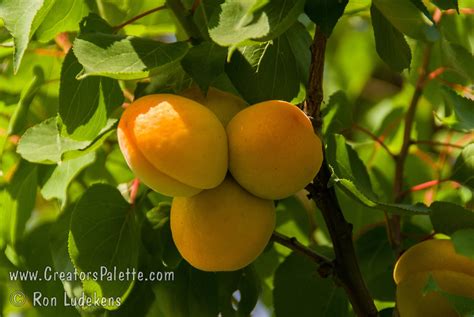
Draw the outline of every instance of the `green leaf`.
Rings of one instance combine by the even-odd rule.
[[[394,298],[396,286],[393,280],[392,273],[395,259],[390,243],[387,238],[387,233],[385,227],[378,226],[363,233],[355,242],[355,247],[361,271],[371,294],[376,299],[384,301],[394,301]]]
[[[37,305],[35,309],[39,316],[56,316],[79,317],[79,313],[74,306],[67,306],[62,303],[65,291],[61,282],[53,275],[56,272],[50,270],[53,266],[53,262],[49,242],[52,223],[47,223],[36,227],[26,235],[19,248],[19,252],[24,262],[24,269],[30,272],[38,272],[39,279],[33,279],[23,280],[21,283],[23,290],[31,302],[34,292],[40,292],[43,298],[57,298],[57,305],[44,305],[46,306]],[[46,272],[43,279],[43,272]],[[52,278],[47,281],[46,278]]]
[[[470,228],[468,229],[462,229],[457,231],[452,234],[452,240],[455,249],[457,253],[470,258],[474,260],[474,243],[473,245],[474,237],[474,228]]]
[[[111,34],[115,33],[113,27],[98,15],[94,13],[90,13],[88,16],[83,19],[80,23],[80,32],[81,34],[92,33],[97,33]]]
[[[360,159],[357,153],[354,149],[347,144],[343,135],[333,134],[327,137],[327,146],[326,153],[328,161],[332,166],[337,177],[346,179],[354,183],[360,191],[364,192],[366,196],[375,199],[375,195],[372,191],[372,187],[369,175],[364,164]]]
[[[183,261],[179,266],[175,272],[175,279],[169,283],[157,283],[153,285],[153,290],[157,299],[157,309],[161,314],[158,316],[168,317],[166,316],[181,317],[195,316],[198,317],[214,317],[219,315],[218,306],[218,295],[217,278],[215,273],[204,272],[196,270]]]
[[[14,73],[18,71],[20,64],[29,42],[34,32],[32,26],[35,16],[43,5],[43,0],[4,0],[0,2],[0,18],[3,19],[5,26],[13,37],[15,45],[15,50],[13,59],[14,63]]]
[[[461,152],[454,165],[452,174],[450,179],[457,181],[462,184],[471,188],[474,189],[474,143],[471,143],[464,148]]]
[[[203,91],[207,91],[212,82],[225,72],[224,66],[226,61],[227,49],[223,48],[212,42],[202,42],[202,43],[191,48],[183,59],[180,61],[183,68],[193,79]]]
[[[463,207],[449,202],[438,201],[431,204],[430,208],[432,211],[430,215],[431,220],[434,230],[439,233],[443,233],[449,235],[453,234],[457,230],[468,228],[474,228],[474,212]]]
[[[306,0],[294,0],[290,1],[284,0],[260,0],[260,7],[254,8],[257,15],[262,12],[268,16],[268,18],[270,29],[267,35],[257,39],[260,41],[267,41],[276,38],[282,34],[295,24],[299,16],[303,13]]]
[[[326,156],[332,170],[331,181],[353,199],[363,204],[368,207],[392,213],[399,214],[413,215],[417,214],[422,215],[429,215],[430,209],[422,204],[412,205],[387,203],[379,201],[372,190],[369,177],[365,166],[355,151],[345,142],[345,138],[342,135],[332,134],[327,136],[326,145],[327,143]]]
[[[471,317],[474,313],[474,299],[457,295],[452,294],[442,290],[432,275],[430,274],[426,285],[423,291],[425,294],[431,292],[437,292],[448,300],[460,316],[467,317]]]
[[[60,125],[61,125],[56,117],[52,117],[28,129],[21,138],[18,145],[17,152],[26,160],[37,163],[50,164],[54,164],[62,161],[63,155],[65,152],[82,149],[86,148],[92,142],[88,141],[77,141],[67,137],[61,136],[60,131]]]
[[[33,77],[29,83],[22,91],[21,96],[16,109],[10,120],[8,131],[9,136],[10,135],[18,134],[22,133],[25,127],[26,117],[28,113],[31,103],[36,95],[41,86],[44,82],[44,73],[41,67],[35,67],[33,71],[34,73]]]
[[[125,80],[140,79],[151,76],[155,74],[175,67],[188,51],[188,44],[184,42],[178,42],[169,44],[143,38],[133,37],[125,37],[117,35],[98,33],[87,33],[79,36],[74,42],[73,51],[80,63],[84,66],[84,70],[78,77],[80,80],[88,76],[102,76]]]
[[[395,28],[384,16],[375,5],[371,5],[371,15],[376,47],[377,52],[381,59],[397,72],[401,72],[402,70],[410,67],[411,59],[411,51],[409,46],[402,33]]]
[[[442,58],[444,63],[448,66],[452,67],[458,73],[470,81],[474,81],[474,55],[461,45],[454,43],[452,43],[443,38],[440,44],[440,49]]]
[[[349,101],[346,95],[343,91],[339,90],[334,93],[330,96],[329,101],[323,106],[322,110],[323,122],[324,122],[322,130],[323,134],[326,135],[330,133],[339,133],[343,130],[351,127],[353,120],[353,105]]]
[[[373,3],[391,24],[401,32],[415,39],[431,41],[436,41],[439,37],[439,33],[434,25],[434,23],[428,19],[420,9],[410,0],[401,0],[397,1],[387,0],[373,0]]]
[[[86,0],[56,0],[50,11],[47,14],[43,21],[40,25],[36,32],[36,36],[40,42],[47,42],[55,37],[59,32],[64,32],[79,31],[79,23],[83,17],[87,15],[88,11],[88,8],[86,4]]]
[[[10,182],[6,187],[4,191],[0,193],[0,219],[3,219],[0,223],[0,236],[14,245],[23,235],[26,223],[30,217],[35,205],[38,178],[36,166],[25,161],[21,161]]]
[[[328,1],[326,0],[307,0],[305,7],[305,12],[313,22],[317,24],[321,29],[326,36],[326,38],[330,36],[336,24],[340,18],[343,14],[346,7],[349,1],[347,0]]]
[[[237,271],[227,272],[217,272],[217,276],[219,300],[219,311],[224,316],[250,316],[256,305],[261,291],[261,286],[259,277],[253,265],[251,265],[243,269]],[[238,298],[233,297],[238,290]]]
[[[261,287],[259,278],[255,269],[253,266],[248,266],[242,270],[242,274],[239,282],[238,289],[240,293],[240,300],[237,306],[237,312],[243,316],[250,316],[252,312],[257,304],[260,292],[261,292]]]
[[[65,274],[74,274],[75,270],[74,266],[69,256],[68,249],[68,239],[71,217],[75,205],[68,205],[68,207],[61,213],[53,224],[52,224],[49,236],[49,245],[55,272],[62,272]],[[79,298],[82,294],[82,283],[78,280],[62,280],[63,285],[68,297],[70,298],[77,297]]]
[[[166,202],[161,202],[154,208],[147,212],[146,216],[151,227],[151,231],[144,223],[144,229],[142,233],[142,238],[146,247],[150,253],[158,255],[157,256],[166,267],[175,268],[181,263],[182,258],[173,241],[170,224],[170,213],[171,205]]]
[[[75,79],[82,70],[82,68],[71,49],[67,55],[63,63],[61,77],[59,99],[59,114],[64,124],[69,135],[76,140],[90,140],[95,138],[106,125],[109,117],[111,117],[112,112],[122,104],[124,99],[123,94],[116,80],[103,77],[92,77],[79,80]]]
[[[438,117],[442,122],[451,127],[460,130],[474,130],[474,117],[472,114],[474,107],[474,100],[463,97],[459,95],[451,89],[445,87],[442,90],[442,95],[444,99],[446,106],[452,110],[450,117],[440,118]]]
[[[65,206],[67,195],[67,190],[69,185],[76,176],[85,168],[94,162],[95,158],[95,152],[91,152],[86,155],[60,163],[52,172],[47,179],[41,190],[41,195],[47,200],[54,199],[58,199],[63,207]]]
[[[452,9],[456,9],[459,12],[458,0],[431,0],[435,5],[444,10]]]
[[[231,62],[226,65],[226,72],[232,82],[242,96],[251,104],[266,100],[276,99],[290,101],[297,96],[300,90],[300,85],[306,85],[308,78],[306,75],[309,68],[310,60],[309,48],[311,44],[311,39],[308,33],[302,25],[297,23],[286,32],[272,41],[256,45],[240,47],[232,56]]]
[[[304,257],[292,252],[281,264],[276,271],[274,278],[274,282],[273,299],[276,317],[286,317],[290,316],[309,317],[314,317],[316,311],[320,317],[330,316],[349,316],[348,307],[348,301],[343,289],[339,287],[330,279],[324,279],[319,276],[317,270],[317,264]]]
[[[133,209],[123,198],[119,191],[110,185],[102,184],[96,184],[89,188],[76,204],[72,215],[69,236],[69,253],[76,268],[83,272],[101,272],[101,268],[106,267],[108,271],[126,272],[126,270],[138,269],[139,228]],[[119,298],[124,302],[135,282],[131,279],[97,280],[83,280],[84,291],[88,294],[108,298],[112,297]],[[119,306],[106,304],[104,308],[115,311]]]
[[[305,0],[299,0],[290,1],[282,0],[264,1],[248,0],[226,0],[221,5],[220,9],[213,10],[213,14],[209,24],[209,34],[213,41],[222,46],[230,46],[233,48],[237,47],[240,43],[253,39],[264,41],[270,40],[280,35],[293,25],[296,21],[298,17],[303,11]]]
[[[107,317],[127,317],[131,316],[138,317],[166,317],[153,311],[153,305],[159,306],[159,300],[157,300],[153,292],[152,288],[151,283],[137,283],[134,287],[131,293],[126,302],[121,305],[119,310],[112,311],[108,313]]]
[[[265,13],[261,12],[252,14],[251,10],[255,0],[226,0],[221,6],[221,10],[217,10],[211,18],[209,33],[213,41],[222,46],[232,46],[247,40],[263,37],[269,33],[270,29],[268,17]]]

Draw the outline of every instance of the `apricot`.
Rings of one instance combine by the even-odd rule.
[[[456,253],[453,245],[450,240],[428,240],[414,246],[405,252],[397,262],[394,271],[394,279],[397,284],[397,291],[396,295],[397,303],[397,308],[401,317],[414,317],[423,316],[442,317],[459,316],[450,302],[441,294],[433,291],[424,294],[424,290],[427,284],[430,275],[439,287],[445,292],[474,299],[474,260]]]
[[[192,197],[177,197],[173,199],[170,217],[172,236],[177,248],[182,256],[193,266],[204,271],[233,271],[244,267],[251,263],[263,251],[271,236],[275,225],[275,211],[273,202],[253,196],[242,188],[230,176],[225,179],[223,183],[214,189],[206,190]]]
[[[265,199],[281,199],[289,196],[304,188],[315,177],[321,166],[323,158],[321,139],[314,133],[312,125],[309,119],[298,107],[283,101],[266,101],[244,109],[235,116],[227,126],[227,131],[229,146],[229,170],[237,182],[252,194]]]
[[[141,181],[154,190],[165,195],[174,196],[190,196],[196,194],[202,190],[216,187],[224,180],[228,166],[227,143],[225,129],[212,111],[196,102],[184,97],[168,94],[155,94],[140,98],[133,102],[124,112],[120,120],[117,133],[120,148],[130,168]]]
[[[230,93],[222,91],[214,87],[210,87],[205,95],[198,86],[192,86],[179,93],[183,96],[193,100],[209,108],[219,119],[224,126],[225,127],[236,114],[247,106],[247,103],[239,97]]]

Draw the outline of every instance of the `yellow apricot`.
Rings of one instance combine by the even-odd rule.
[[[196,102],[184,97],[168,94],[155,94],[140,98],[135,101],[124,111],[119,124],[117,133],[120,148],[129,166],[139,179],[153,190],[169,196],[188,196],[196,194],[202,190],[218,186],[225,177],[227,169],[227,143],[225,129],[214,114],[210,110]]]
[[[449,293],[474,299],[474,276],[469,275],[462,273],[449,271],[435,270],[436,271],[414,273],[398,284],[396,293],[397,301],[397,307],[400,317],[422,317],[426,316],[435,317],[458,317],[459,315],[447,299],[439,293],[434,291],[424,294],[424,290],[427,284],[430,275],[435,280],[437,285],[444,291]]]
[[[434,239],[424,241],[410,248],[400,257],[395,266],[393,276],[396,283],[399,283],[414,273],[438,270],[447,270],[466,274],[474,277],[474,260],[456,253],[451,240],[439,240]]]
[[[321,139],[314,133],[310,120],[298,107],[283,101],[267,101],[249,107],[238,113],[227,126],[227,131],[229,146],[229,170],[239,184],[254,195],[267,199],[280,199],[290,196],[305,187],[315,177],[321,166],[323,158]]]
[[[403,254],[396,263],[394,271],[394,279],[397,284],[397,293],[396,295],[397,307],[401,317],[416,317],[421,316],[444,317],[457,317],[458,313],[454,309],[450,302],[442,295],[437,292],[429,292],[424,295],[424,290],[427,284],[429,276],[432,276],[438,286],[445,292],[474,299],[474,260],[456,253],[451,240],[427,240],[412,247]]]
[[[233,271],[244,267],[251,263],[263,251],[271,236],[275,225],[275,211],[273,201],[261,199],[250,194],[241,187],[230,176],[225,179],[223,183],[214,189],[206,190],[192,197],[177,197],[173,199],[170,218],[172,235],[174,241],[181,255],[193,266],[204,271]]]
[[[239,97],[227,92],[222,91],[213,87],[208,88],[207,95],[205,95],[198,86],[192,86],[179,93],[183,96],[198,102],[211,110],[219,119],[224,126],[225,127],[236,114],[247,106],[247,103]]]

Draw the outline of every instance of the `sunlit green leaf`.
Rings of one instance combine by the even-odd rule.
[[[78,173],[86,167],[94,162],[96,153],[92,152],[86,155],[60,163],[51,173],[48,177],[46,181],[41,190],[41,193],[45,199],[49,200],[55,198],[59,200],[62,204],[63,207],[66,202],[68,186],[72,180],[76,177]]]
[[[18,70],[22,59],[28,45],[29,41],[33,34],[34,30],[32,27],[33,21],[38,12],[43,5],[43,0],[4,0],[0,2],[0,18],[4,20],[5,26],[13,36],[15,42],[14,65],[15,74]]]
[[[44,20],[36,31],[36,35],[39,41],[46,42],[54,38],[59,32],[75,31],[79,30],[79,23],[84,16],[88,14],[88,8],[86,4],[86,0],[56,0],[44,19]]]
[[[84,66],[84,70],[78,77],[83,78],[90,76],[104,76],[119,79],[139,79],[147,77],[165,69],[169,69],[175,66],[184,56],[188,49],[188,43],[180,42],[168,44],[149,39],[133,37],[128,37],[99,33],[88,33],[80,36],[74,41],[73,51],[82,66]]]

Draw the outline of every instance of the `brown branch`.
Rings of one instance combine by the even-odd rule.
[[[427,140],[413,140],[412,139],[411,144],[424,144],[434,146],[438,146],[451,147],[461,149],[465,148],[464,147],[463,145],[456,144],[444,142],[435,141]]]
[[[144,12],[122,23],[118,25],[113,27],[114,30],[117,31],[130,24],[146,16],[161,10],[165,9],[167,7],[164,5],[157,7]]]
[[[332,274],[333,268],[333,264],[331,260],[309,248],[300,243],[296,238],[292,237],[288,237],[282,234],[275,231],[272,235],[272,241],[280,244],[308,258],[319,266],[318,273],[323,277],[327,277]]]
[[[417,80],[414,93],[407,111],[405,115],[405,122],[403,134],[403,141],[400,152],[396,157],[396,161],[393,192],[394,190],[394,198],[395,202],[400,202],[404,197],[400,195],[403,191],[403,183],[405,162],[409,152],[409,148],[411,144],[411,133],[415,117],[417,105],[422,95],[428,74],[428,68],[431,55],[431,44],[427,44],[423,54],[423,60],[419,72],[419,76]],[[388,219],[389,235],[389,239],[393,248],[397,252],[399,252],[401,241],[400,223],[401,219],[400,215],[394,215]]]
[[[345,290],[353,307],[354,312],[359,316],[377,316],[378,313],[368,290],[362,277],[354,247],[352,237],[352,224],[347,222],[341,210],[337,200],[334,187],[328,187],[330,177],[330,173],[326,160],[324,160],[322,168],[311,184],[306,187],[310,194],[310,197],[315,201],[323,216],[329,232],[334,248],[335,255],[334,266],[334,277]],[[326,44],[326,37],[317,26],[312,46],[312,61],[310,69],[310,75],[307,99],[304,106],[305,113],[312,118],[313,124],[316,131],[320,128],[322,123],[320,110],[323,99],[323,81],[324,59]]]
[[[355,125],[354,123],[353,128],[360,131],[364,133],[374,140],[376,142],[393,158],[395,158],[395,154],[392,153],[392,152],[383,141],[382,139],[378,137],[370,131],[367,129],[363,127],[356,124]]]
[[[310,70],[310,75],[307,96],[304,108],[305,113],[312,119],[314,127],[317,131],[321,128],[322,122],[320,114],[321,110],[321,105],[323,101],[323,84],[322,86],[323,79],[326,44],[327,40],[323,32],[317,27],[316,30],[312,46],[312,54]]]

